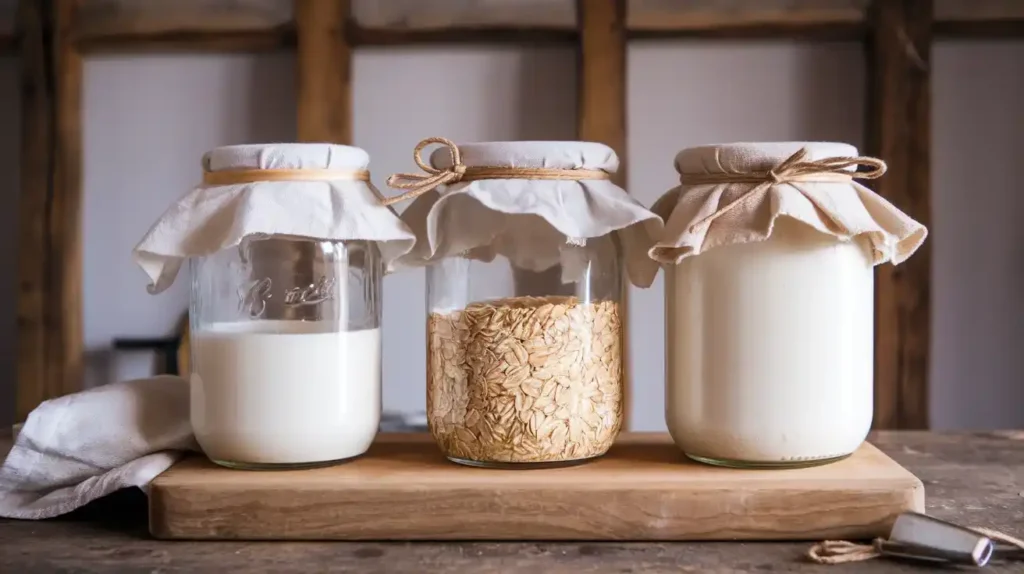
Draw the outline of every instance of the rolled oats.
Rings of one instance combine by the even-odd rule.
[[[428,422],[434,437],[448,457],[488,463],[532,463],[568,461],[598,456],[606,452],[622,427],[622,403],[620,325],[618,306],[615,302],[580,303],[575,297],[519,297],[471,304],[464,310],[446,314],[432,313],[428,320]]]

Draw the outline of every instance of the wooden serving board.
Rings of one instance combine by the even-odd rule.
[[[241,471],[219,468],[198,455],[182,461],[153,481],[150,492],[150,531],[160,539],[336,540],[813,540],[832,538],[868,538],[886,535],[896,516],[906,510],[924,511],[924,488],[919,480],[869,443],[848,459],[830,465],[796,470],[741,470],[717,468],[688,461],[664,434],[623,435],[606,457],[584,465],[558,469],[528,470],[495,470],[464,467],[445,461],[427,434],[381,435],[365,456],[335,467],[298,471]]]

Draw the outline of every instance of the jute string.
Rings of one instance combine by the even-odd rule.
[[[365,170],[300,169],[232,169],[217,171],[204,171],[203,182],[208,185],[228,185],[261,182],[288,181],[324,181],[341,180],[370,182],[370,173]]]
[[[462,161],[461,152],[455,143],[443,137],[432,137],[421,140],[414,150],[414,161],[424,173],[414,174],[401,173],[390,176],[387,180],[387,185],[395,189],[406,190],[405,193],[384,200],[385,206],[418,197],[440,186],[465,181],[493,179],[575,180],[608,180],[611,174],[602,170],[580,169],[564,169],[488,166],[466,166]],[[436,168],[424,161],[422,151],[431,144],[441,144],[449,150],[452,166],[442,169]]]
[[[735,172],[692,174],[688,173],[681,174],[680,181],[683,185],[753,183],[758,185],[720,209],[697,222],[694,227],[706,226],[727,213],[751,197],[758,195],[774,185],[793,182],[847,182],[856,179],[875,179],[880,177],[886,172],[886,165],[882,160],[869,157],[837,157],[807,162],[808,151],[804,147],[792,155],[773,169],[763,172]],[[869,167],[870,171],[848,171],[849,167]]]
[[[380,202],[386,205],[384,197],[372,183],[369,170],[306,169],[231,169],[218,171],[203,171],[203,183],[207,185],[230,185],[263,182],[298,181],[364,181]]]
[[[808,550],[807,555],[809,559],[816,563],[829,565],[860,562],[877,558],[883,556],[878,547],[884,539],[877,539],[870,545],[844,541],[827,540],[814,545]],[[1000,542],[1017,548],[1024,551],[1024,540],[1015,537],[992,529],[981,527],[968,527],[972,530],[996,542]]]

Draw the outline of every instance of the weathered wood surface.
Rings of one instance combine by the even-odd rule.
[[[685,458],[666,433],[630,433],[621,435],[607,455],[586,465],[546,471],[502,471],[464,468],[447,462],[437,451],[429,434],[382,434],[366,455],[346,464],[316,470],[268,473],[244,473],[223,469],[197,455],[180,463],[150,484],[150,531],[159,538],[222,540],[587,540],[598,541],[793,540],[846,537],[869,538],[886,535],[900,512],[923,510],[924,488],[918,479],[868,443],[851,457],[834,464],[792,471],[752,470],[742,472],[699,464]],[[430,512],[421,512],[425,500],[429,500]]]
[[[81,389],[83,363],[81,209],[82,200],[81,177],[82,162],[81,127],[82,58],[68,41],[75,14],[75,0],[22,1],[19,9],[22,102],[21,187],[19,210],[18,356],[18,373],[16,409],[17,420],[22,420],[42,401]]]
[[[930,61],[933,0],[879,0],[873,5],[868,67],[869,76],[867,126],[869,154],[886,159],[889,169],[884,177],[873,182],[873,187],[885,198],[926,226],[931,223],[930,130],[931,98]],[[928,427],[928,372],[931,323],[931,242],[927,241],[911,258],[899,266],[881,265],[877,269],[875,368],[875,427],[885,429],[919,429]]]
[[[126,573],[140,572],[181,573],[223,572],[282,573],[330,572],[447,573],[585,572],[592,573],[677,573],[681,572],[740,573],[782,572],[795,573],[848,572],[887,574],[928,572],[928,568],[889,561],[875,561],[855,566],[829,568],[808,563],[803,558],[807,543],[329,543],[165,542],[151,539],[147,533],[146,500],[139,490],[129,490],[103,500],[62,519],[37,522],[0,521],[0,572],[30,572],[40,574],[63,572]],[[924,481],[929,514],[959,523],[991,527],[1024,536],[1024,433],[937,434],[920,432],[878,432],[870,440]],[[1021,564],[994,564],[984,571],[993,574],[1020,573]]]

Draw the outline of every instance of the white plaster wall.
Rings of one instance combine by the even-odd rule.
[[[151,357],[110,356],[109,343],[114,336],[154,336],[171,333],[186,306],[185,283],[156,298],[145,293],[145,277],[130,263],[129,250],[163,209],[198,179],[201,152],[218,145],[294,138],[294,67],[290,54],[249,56],[128,56],[89,58],[85,68],[85,339],[90,352],[90,384],[147,373]],[[1023,42],[940,43],[935,49],[935,178],[933,406],[933,425],[939,428],[1024,427],[1024,360],[1018,350],[1024,340],[1022,236],[1016,220],[1023,196],[1014,169],[1024,151],[1021,111],[1014,98],[1022,91]],[[857,44],[669,41],[632,43],[629,52],[629,191],[648,204],[673,184],[672,156],[683,146],[733,140],[836,139],[862,144],[864,65]],[[354,66],[355,140],[371,153],[374,178],[382,188],[387,173],[412,169],[411,149],[420,138],[438,134],[458,140],[574,138],[576,63],[572,47],[359,49]],[[0,297],[0,368],[0,424],[12,417],[18,148],[17,65],[13,59],[0,59],[0,214]],[[385,282],[385,408],[407,411],[424,409],[424,284],[421,270],[388,277]],[[650,290],[633,290],[631,305],[635,429],[663,429],[663,343],[661,278]]]
[[[864,66],[860,45],[847,43],[807,45],[784,42],[713,42],[653,41],[631,43],[628,54],[629,85],[628,98],[629,126],[628,140],[630,192],[648,206],[679,181],[671,162],[678,150],[692,145],[732,141],[839,140],[861,145],[863,120],[863,86]],[[633,289],[630,302],[631,366],[633,389],[632,425],[636,430],[664,430],[664,326],[663,279],[660,273],[655,284],[648,290]]]
[[[479,141],[519,139],[563,140],[575,138],[575,51],[571,48],[458,47],[454,48],[365,49],[357,51],[354,66],[354,142],[369,151],[374,179],[387,194],[384,182],[388,173],[418,171],[412,160],[412,149],[424,137],[441,136],[458,141]],[[425,410],[425,283],[423,270],[411,270],[386,277],[384,284],[384,408],[415,412]]]
[[[166,208],[201,178],[200,159],[204,151],[219,145],[294,139],[295,119],[292,55],[278,55],[101,57],[87,59],[84,72],[84,184],[83,225],[84,273],[83,282],[85,343],[88,354],[87,385],[149,374],[153,358],[149,353],[110,353],[110,343],[116,337],[147,337],[171,335],[188,307],[188,280],[180,280],[159,296],[148,295],[145,276],[130,259],[130,250]]]
[[[1024,183],[1019,167],[1024,159],[1024,112],[1021,96],[1024,91],[1024,41],[947,41],[938,43],[933,53],[933,236],[933,334],[931,360],[931,415],[934,428],[1024,428]]]

